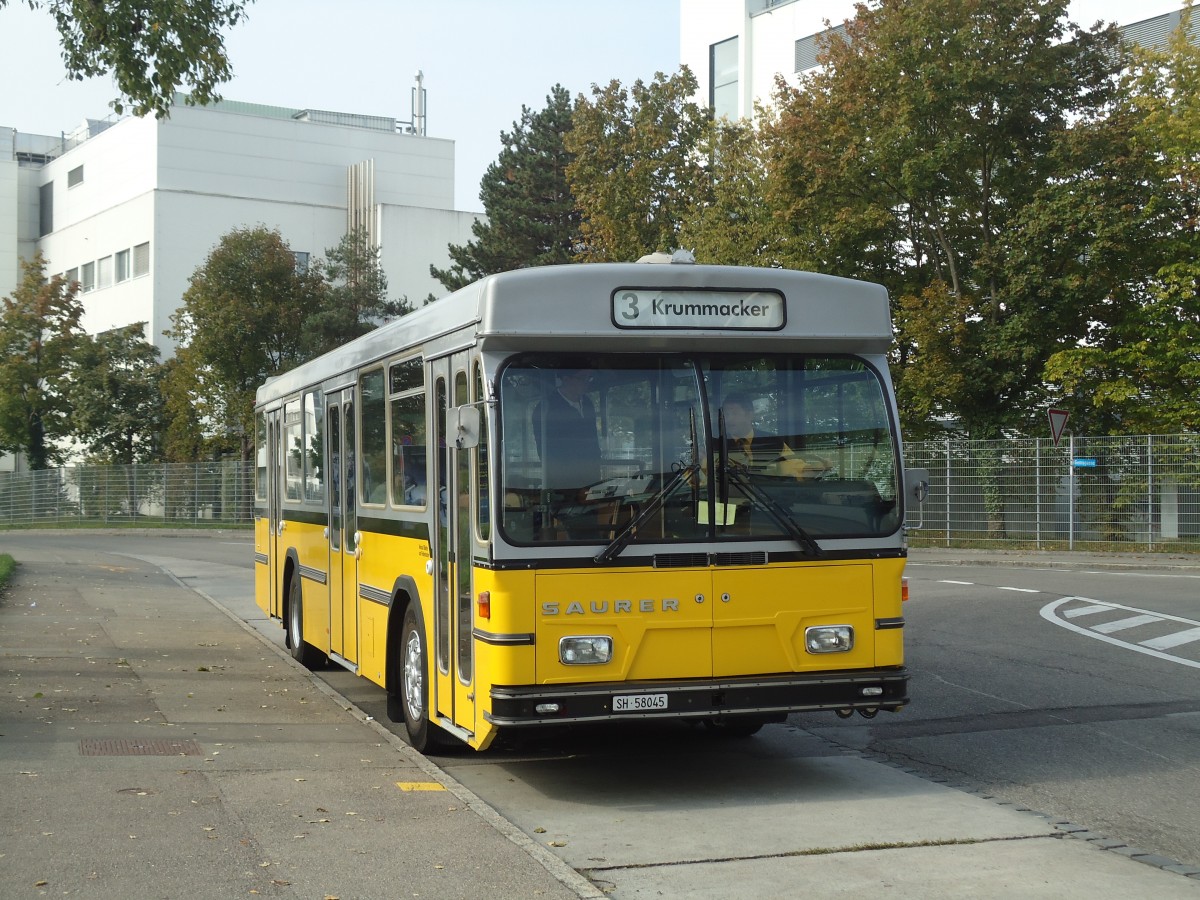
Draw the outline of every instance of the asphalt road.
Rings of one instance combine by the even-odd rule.
[[[792,717],[793,723],[833,741],[908,765],[923,773],[1065,818],[1090,829],[1193,865],[1200,865],[1200,803],[1196,802],[1200,762],[1200,570],[1124,571],[1067,563],[1054,568],[1031,567],[1015,560],[1001,566],[924,563],[918,550],[909,569],[911,599],[906,609],[908,662],[913,671],[912,705],[897,715],[840,723],[815,715]]]

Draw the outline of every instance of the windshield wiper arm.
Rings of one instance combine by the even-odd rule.
[[[812,556],[821,557],[825,553],[808,532],[798,524],[788,511],[740,472],[737,466],[729,465],[726,474],[744,493],[749,495],[761,505],[802,549]]]
[[[698,469],[698,465],[694,463],[680,469],[651,499],[643,508],[640,513],[631,520],[600,553],[593,558],[594,562],[599,563],[611,561],[627,546],[638,528],[648,520],[663,504],[667,497],[684,478]]]

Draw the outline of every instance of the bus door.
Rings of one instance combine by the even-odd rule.
[[[438,562],[435,592],[434,639],[434,696],[430,696],[430,707],[438,715],[471,732],[476,731],[474,702],[471,468],[472,450],[456,447],[456,435],[449,422],[459,408],[469,406],[468,354],[461,352],[449,357],[431,361],[437,452],[434,459],[438,519],[433,556]]]
[[[329,495],[329,603],[330,653],[343,662],[356,663],[358,630],[356,534],[354,390],[349,388],[329,394],[327,400],[329,454],[333,483]]]
[[[280,552],[282,524],[282,500],[285,475],[282,447],[283,436],[281,423],[282,411],[282,407],[266,412],[267,430],[265,445],[267,475],[267,545],[265,549],[269,562],[269,589],[267,593],[269,607],[265,610],[271,617],[282,618],[282,570]]]

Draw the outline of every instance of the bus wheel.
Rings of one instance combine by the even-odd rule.
[[[288,608],[287,641],[292,657],[304,666],[311,669],[319,667],[322,661],[320,652],[305,641],[303,634],[303,600],[299,574],[294,574],[290,582]]]
[[[409,605],[404,618],[399,659],[400,671],[400,687],[406,728],[411,746],[421,753],[435,746],[434,726],[429,723],[426,642],[422,616],[416,602]]]
[[[752,736],[762,729],[764,723],[763,719],[747,716],[740,716],[736,717],[725,717],[718,719],[705,719],[705,726],[715,734],[723,737],[736,738],[744,738]]]

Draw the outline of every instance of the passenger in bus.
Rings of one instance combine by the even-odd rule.
[[[772,475],[788,476],[798,479],[809,479],[818,477],[831,469],[833,465],[827,460],[814,454],[801,454],[792,449],[781,437],[756,432],[754,423],[755,411],[753,399],[746,392],[732,392],[725,396],[722,408],[731,462],[742,466],[753,472]]]
[[[573,500],[585,489],[600,480],[600,462],[601,456],[596,424],[597,420],[594,404],[586,392],[591,385],[592,373],[587,370],[566,370],[559,375],[557,390],[534,407],[532,422],[534,437],[544,474],[543,489],[569,494]]]

